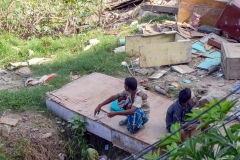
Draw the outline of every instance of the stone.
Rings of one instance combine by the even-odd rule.
[[[197,106],[201,108],[202,107],[206,104],[211,102],[213,99],[214,98],[210,95],[205,95],[207,96],[203,96],[199,101]]]

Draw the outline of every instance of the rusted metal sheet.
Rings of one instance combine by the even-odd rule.
[[[239,40],[240,42],[240,8],[239,8],[233,4],[228,4],[219,18],[215,26],[220,29],[227,32],[229,35]]]
[[[149,121],[145,124],[144,129],[139,132],[135,134],[130,134],[127,130],[126,126],[120,126],[118,122],[126,117],[122,116],[117,116],[110,118],[106,116],[96,119],[93,115],[94,110],[98,104],[105,100],[110,96],[117,93],[124,88],[124,81],[116,78],[98,73],[94,73],[87,76],[83,77],[68,84],[59,89],[52,92],[48,93],[46,100],[47,107],[60,117],[66,120],[70,118],[74,113],[85,118],[88,123],[87,130],[107,140],[113,142],[117,146],[129,152],[134,153],[141,150],[148,145],[152,144],[156,142],[158,137],[163,136],[167,131],[166,129],[165,118],[168,107],[174,102],[164,97],[162,97],[149,91],[143,91],[148,95],[151,108]],[[100,113],[108,114],[110,105],[105,105],[102,109]]]
[[[200,20],[200,25],[204,24],[207,25],[214,25],[221,14],[223,10],[223,9],[226,5],[226,3],[222,2],[217,2],[213,0],[182,0],[180,4],[179,5],[179,10],[178,14],[177,21],[182,23],[184,22],[188,23],[190,20],[192,16],[192,13],[195,12],[201,15]]]

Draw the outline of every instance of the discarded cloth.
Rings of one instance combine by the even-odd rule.
[[[41,84],[46,83],[50,80],[56,77],[56,74],[55,73],[48,75],[44,75],[41,79],[37,80],[33,78],[31,78],[31,77],[26,80],[25,82],[25,86],[32,85]]]
[[[239,90],[240,86],[240,81],[236,81],[236,83],[234,87],[232,88],[232,92],[234,92],[236,94],[240,94],[240,88]],[[238,89],[238,90],[237,91],[237,89]]]
[[[148,119],[145,113],[142,109],[138,108],[134,113],[135,114],[128,115],[127,118],[128,120],[127,129],[130,133],[134,134],[138,132],[139,130],[143,129],[144,124],[148,122]]]
[[[117,100],[113,101],[110,107],[110,111],[113,112],[120,112],[124,111],[124,109],[119,107],[118,104],[118,100],[116,99]]]

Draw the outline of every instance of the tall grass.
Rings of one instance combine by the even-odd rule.
[[[47,74],[56,73],[57,77],[49,82],[49,85],[44,85],[22,88],[16,91],[0,91],[0,110],[4,110],[8,108],[12,109],[14,111],[23,111],[27,109],[36,109],[41,110],[45,109],[45,100],[46,92],[52,91],[59,88],[65,84],[71,81],[70,73],[84,75],[94,72],[98,72],[110,75],[126,74],[120,62],[128,59],[126,54],[114,54],[113,49],[118,46],[118,39],[112,36],[103,35],[100,31],[96,31],[86,34],[77,35],[69,38],[65,37],[55,40],[49,37],[44,37],[40,39],[35,38],[28,40],[22,40],[12,35],[0,35],[0,55],[1,65],[5,65],[11,62],[24,61],[36,57],[55,57],[50,61],[40,65],[29,66],[32,71],[34,77],[40,77]],[[88,40],[92,38],[97,38],[100,42],[100,43],[86,51],[81,50],[88,44]],[[34,50],[34,55],[30,58],[28,54],[28,49]],[[15,46],[21,49],[19,52],[11,48]]]

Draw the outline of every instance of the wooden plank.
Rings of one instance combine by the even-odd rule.
[[[219,49],[221,49],[221,42],[218,41],[210,38],[209,40],[208,38],[208,44],[213,46]]]
[[[159,70],[159,71],[155,73],[151,76],[150,75],[149,79],[158,79],[163,76],[163,75],[167,73],[167,71],[163,70]]]
[[[126,48],[126,52],[127,54],[132,56],[137,55],[139,55],[139,47],[144,45],[153,44],[163,43],[170,42],[174,42],[175,40],[175,34],[159,34],[157,35],[141,36],[142,35],[128,36],[125,37],[126,41],[126,45],[125,43]]]
[[[140,66],[143,67],[151,67],[156,66],[167,65],[183,63],[187,63],[191,61],[191,40],[184,42],[178,42],[164,43],[154,44],[143,46],[140,47]]]
[[[197,38],[206,36],[205,35],[205,34],[195,31],[190,31],[190,34],[192,38]]]
[[[195,70],[191,68],[186,65],[178,65],[170,67],[173,68],[171,69],[182,74],[185,74],[194,72]]]
[[[220,42],[228,42],[228,41],[221,37],[213,33],[211,33],[209,34],[204,37],[200,39],[200,42],[204,44],[208,42],[208,39],[212,39],[211,38],[216,40]]]
[[[178,12],[178,7],[176,6],[166,6],[154,5],[150,5],[146,4],[142,6],[141,5],[141,9],[145,11],[158,12],[168,13],[177,14]]]
[[[205,24],[206,25],[215,25],[215,24],[217,20],[221,14],[223,10],[222,8],[213,8],[206,6],[198,6],[194,4],[182,3],[180,3],[179,6],[179,10],[178,14],[177,21],[182,23],[184,22],[189,23],[190,20],[192,16],[192,13],[195,12],[201,15],[200,21],[199,25]]]
[[[3,124],[12,125],[10,126],[15,126],[19,120],[17,119],[15,119],[3,117],[1,118],[0,119],[0,123]]]

